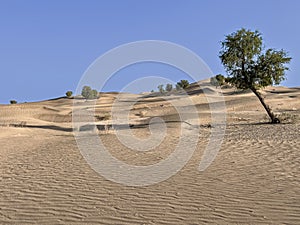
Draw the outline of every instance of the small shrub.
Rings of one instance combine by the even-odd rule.
[[[10,100],[10,104],[17,104],[17,101],[15,100]]]
[[[179,82],[177,82],[176,89],[179,90],[181,89],[179,88],[184,89],[185,89],[189,87],[189,85],[190,85],[188,80],[182,80]]]
[[[221,87],[225,84],[225,77],[223,75],[219,74],[213,77],[211,77],[210,82],[212,85],[216,86],[216,89],[218,86]]]
[[[72,91],[68,91],[67,90],[66,95],[68,98],[72,96],[73,94],[73,92]]]
[[[177,83],[175,89],[176,87],[177,92],[178,91],[182,90],[182,87]]]
[[[210,84],[217,87],[219,85],[218,81],[215,76],[213,77],[211,77],[210,80]]]
[[[91,87],[87,86],[84,86],[82,90],[81,95],[86,99],[96,99],[100,96],[99,95],[98,91],[93,89],[92,91]]]
[[[164,89],[168,92],[171,92],[173,89],[173,85],[171,84],[166,84],[166,88]]]
[[[162,83],[161,85],[157,85],[159,86],[157,87],[159,91],[161,94],[165,93],[164,85]]]

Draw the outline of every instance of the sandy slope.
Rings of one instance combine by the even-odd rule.
[[[273,125],[256,122],[265,121],[263,110],[254,95],[250,93],[236,93],[233,89],[224,90],[228,114],[228,122],[222,147],[217,157],[208,169],[203,172],[198,171],[198,166],[209,138],[210,128],[203,126],[197,148],[192,158],[186,166],[174,176],[158,184],[145,187],[129,187],[106,180],[91,169],[83,158],[78,149],[70,126],[72,100],[64,99],[35,103],[30,103],[11,106],[0,106],[0,161],[0,224],[202,224],[206,223],[219,224],[300,224],[300,179],[299,175],[300,161],[300,124],[287,124]],[[123,94],[130,100],[139,100],[132,111],[131,118],[161,116],[172,123],[167,123],[167,136],[159,147],[151,151],[140,153],[134,152],[124,146],[119,142],[114,133],[100,134],[100,138],[114,156],[130,164],[147,165],[155,163],[166,158],[173,150],[178,141],[178,137],[181,125],[177,122],[178,116],[171,105],[172,101],[185,101],[184,97],[169,96],[164,100],[158,97],[148,97]],[[300,114],[300,90],[278,87],[265,89],[266,100],[278,112],[288,112],[292,114]],[[199,110],[200,116],[199,123],[204,125],[210,122],[209,109],[207,102],[201,93],[194,93],[190,97]],[[105,94],[97,103],[96,114],[101,115],[108,113],[115,98],[116,94]],[[134,130],[135,135],[146,138],[150,131],[146,126]],[[9,124],[17,124],[22,121],[27,122],[25,127],[5,127]]]

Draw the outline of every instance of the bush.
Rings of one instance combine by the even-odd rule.
[[[159,86],[157,87],[160,93],[163,94],[165,91],[163,86],[164,86],[162,83],[161,85],[157,85]]]
[[[66,95],[68,98],[72,96],[73,94],[73,92],[72,91],[68,91],[67,90]]]
[[[173,85],[171,84],[167,84],[165,89],[167,92],[171,92],[173,89]]]
[[[10,104],[17,104],[17,101],[15,100],[10,100]]]
[[[222,86],[226,83],[226,79],[223,75],[219,74],[213,77],[211,77],[210,82],[212,85],[216,86],[216,89],[219,85],[220,87]]]
[[[211,77],[210,80],[210,84],[217,87],[219,85],[218,81],[215,76],[213,77]]]
[[[99,97],[99,94],[97,90],[91,89],[92,88],[88,86],[84,86],[82,90],[81,95],[86,99],[95,99]]]
[[[179,82],[177,82],[176,88],[177,90],[181,89],[185,89],[189,87],[189,85],[190,85],[188,80],[182,80]]]

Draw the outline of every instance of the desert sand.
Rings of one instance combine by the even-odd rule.
[[[259,101],[251,92],[237,91],[231,88],[223,90],[227,111],[226,131],[220,151],[211,165],[204,171],[199,171],[198,166],[209,138],[211,117],[208,104],[203,93],[196,88],[190,87],[188,96],[195,104],[199,113],[199,119],[192,120],[202,126],[197,147],[191,159],[178,173],[168,179],[157,184],[141,187],[128,186],[116,183],[106,179],[94,171],[84,159],[77,146],[72,127],[72,115],[73,99],[62,98],[40,102],[11,105],[0,105],[0,224],[300,224],[300,123],[267,124],[266,114]],[[99,131],[99,137],[115,157],[129,164],[140,165],[149,165],[165,159],[173,150],[178,141],[179,134],[182,127],[175,109],[171,105],[172,101],[186,102],[186,96],[169,95],[164,100],[159,96],[150,96],[146,94],[137,95],[124,93],[122,97],[137,101],[132,112],[131,118],[133,122],[158,116],[167,121],[167,134],[162,144],[152,151],[138,153],[131,151],[119,142],[114,132]],[[266,101],[275,112],[300,115],[300,88],[270,87],[262,91]],[[95,107],[96,114],[104,119],[118,93],[102,93]],[[138,137],[147,137],[149,130],[147,126],[141,126],[134,129],[133,133]]]

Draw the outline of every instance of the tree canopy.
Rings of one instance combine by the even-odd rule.
[[[264,50],[263,45],[263,40],[260,32],[248,30],[243,28],[226,36],[224,41],[220,42],[222,46],[219,57],[226,70],[229,75],[229,79],[226,79],[233,85],[241,89],[251,89],[259,99],[270,117],[273,123],[280,122],[272,112],[269,106],[265,104],[264,100],[261,95],[257,90],[270,85],[278,85],[281,81],[285,79],[285,71],[289,69],[286,65],[291,61],[291,57],[288,56],[287,52],[282,49],[280,50],[271,49]]]
[[[189,85],[190,85],[188,80],[179,80],[181,81],[177,82],[176,87],[177,91],[179,89],[185,89],[189,87]]]
[[[86,99],[94,99],[98,98],[99,93],[97,92],[99,91],[95,90],[88,86],[84,86],[82,89],[81,95]]]
[[[231,77],[231,83],[238,88],[245,89],[259,89],[271,85],[278,85],[281,81],[285,79],[285,71],[289,69],[286,65],[291,60],[286,51],[282,50],[268,49],[264,51],[261,33],[257,31],[251,31],[243,28],[233,33],[226,36],[225,40],[221,42],[222,46],[219,57],[227,72]]]

